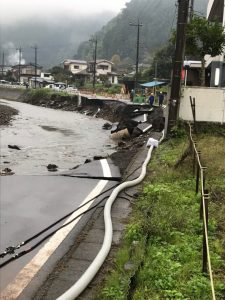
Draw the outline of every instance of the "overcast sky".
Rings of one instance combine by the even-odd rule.
[[[97,14],[104,12],[112,12],[116,15],[125,5],[125,3],[131,0],[0,0],[0,20],[1,24],[11,24],[28,19],[33,19],[34,17],[38,19],[46,18],[47,17],[53,19],[56,17],[65,17],[72,18],[92,15]]]

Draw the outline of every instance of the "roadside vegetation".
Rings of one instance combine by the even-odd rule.
[[[101,83],[97,83],[95,86],[95,93],[98,94],[107,94],[111,95],[120,94],[121,92],[122,85],[120,84],[113,84],[115,85]],[[85,91],[93,92],[94,91],[92,83],[87,83],[82,87],[81,86],[80,90]]]
[[[200,201],[200,195],[195,195],[195,179],[192,166],[192,157],[188,156],[184,160],[180,160],[188,145],[188,138],[183,129],[173,130],[173,138],[164,142],[154,152],[149,168],[148,176],[145,181],[141,195],[133,204],[133,211],[125,232],[123,242],[114,259],[113,268],[107,275],[103,286],[99,287],[97,299],[115,299],[119,300],[128,299],[140,300],[147,299],[154,300],[158,299],[191,300],[195,299],[204,300],[212,299],[209,276],[202,273],[202,222],[199,217]],[[216,295],[216,299],[224,299],[225,295],[225,175],[225,146],[224,129],[217,128],[215,137],[215,131],[197,135],[198,148],[202,153],[202,162],[207,168],[206,186],[210,192],[209,215],[209,244]]]

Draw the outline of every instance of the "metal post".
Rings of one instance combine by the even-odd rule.
[[[207,248],[206,241],[205,228],[204,219],[203,221],[203,236],[202,253],[202,271],[203,273],[207,273]],[[208,190],[204,190],[204,195],[202,195],[202,202],[204,196],[205,204],[205,208],[206,226],[208,231],[208,205],[209,195]]]
[[[181,72],[183,64],[184,57],[185,43],[185,34],[188,17],[189,4],[189,0],[178,0],[178,12],[177,29],[176,40],[175,59],[173,67],[173,72],[171,86],[171,90],[169,102],[169,112],[168,131],[170,132],[171,128],[175,125],[178,117],[178,113],[180,98],[181,75]]]
[[[200,173],[200,168],[198,163],[197,164],[196,180],[196,192],[195,190],[196,194],[198,194],[199,188],[199,179],[200,175],[199,177]]]
[[[196,145],[196,141],[193,141],[193,175],[195,175],[195,171],[196,159],[196,154],[195,150],[194,145]]]
[[[136,24],[130,22],[129,25],[132,26],[136,26],[137,28],[137,41],[136,56],[136,64],[135,79],[135,85],[134,87],[136,92],[138,80],[138,71],[139,55],[139,41],[140,31],[140,27],[144,25],[143,24],[139,22],[139,18],[138,20],[138,23]]]

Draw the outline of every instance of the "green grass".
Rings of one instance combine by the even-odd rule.
[[[152,161],[150,162],[148,175],[143,186],[143,191],[135,205],[124,235],[124,241],[114,260],[114,268],[107,276],[103,286],[99,288],[97,299],[128,299],[141,300],[145,299],[204,300],[212,299],[209,276],[202,273],[202,222],[199,218],[199,210],[200,196],[195,194],[195,179],[192,172],[192,157],[187,157],[176,169],[174,166],[188,145],[188,141],[181,132],[175,138],[164,143],[154,152]],[[217,299],[224,299],[225,291],[225,236],[225,177],[224,173],[225,163],[225,158],[224,154],[225,144],[224,138],[216,138],[211,135],[200,135],[198,139],[198,147],[202,152],[202,158],[204,165],[208,167],[206,184],[211,193],[209,209],[209,242],[216,295]],[[130,270],[125,269],[128,262],[133,266]],[[212,143],[215,147],[209,147]]]
[[[38,100],[44,100],[48,101],[54,98],[65,96],[71,96],[66,92],[61,91],[59,92],[55,92],[54,90],[42,88],[37,88],[39,89],[29,89],[25,91],[24,95],[25,99],[29,100],[30,103],[34,102]]]

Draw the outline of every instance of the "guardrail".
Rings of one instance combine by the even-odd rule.
[[[5,84],[0,84],[0,87],[10,88],[14,88],[15,90],[15,88],[24,89],[27,87],[20,85]]]
[[[207,168],[201,164],[201,152],[197,150],[197,142],[193,139],[192,132],[193,129],[191,124],[189,123],[190,132],[189,133],[190,145],[193,156],[193,172],[196,177],[196,184],[195,191],[197,195],[201,191],[200,214],[200,218],[203,223],[203,231],[202,254],[202,272],[205,273],[209,272],[211,287],[212,295],[212,299],[214,300],[216,299],[215,294],[214,283],[213,279],[211,263],[211,259],[209,247],[208,234],[208,213],[209,191],[205,188],[206,182],[206,172]]]

